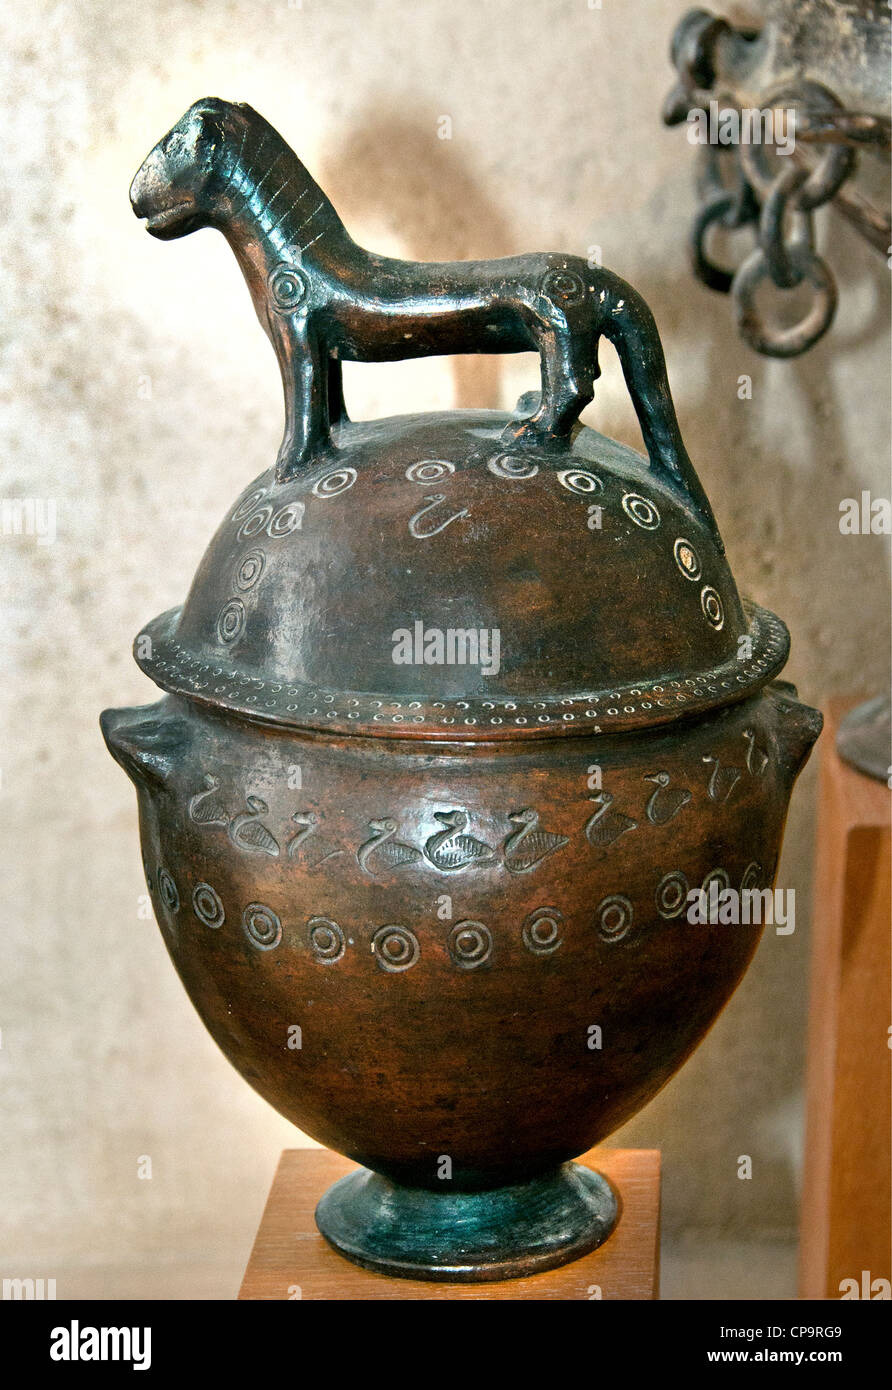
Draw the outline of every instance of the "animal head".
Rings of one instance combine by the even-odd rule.
[[[194,103],[149,153],[134,178],[130,190],[130,198],[135,216],[146,219],[148,231],[155,237],[165,240],[178,238],[213,222],[216,194],[223,188],[226,177],[219,156],[224,146],[236,139],[240,142],[246,122],[255,115],[250,107],[213,98],[204,98]]]
[[[435,812],[434,816],[438,820],[446,827],[458,830],[462,830],[466,827],[468,818],[465,812],[458,810],[452,810],[445,812]]]
[[[517,811],[508,814],[508,819],[514,823],[520,825],[526,825],[535,822],[538,818],[538,812],[528,808]]]

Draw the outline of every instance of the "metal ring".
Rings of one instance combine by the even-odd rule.
[[[723,220],[723,225],[732,230],[759,219],[759,206],[744,172],[731,147],[704,145],[700,157],[700,170],[697,180],[697,188],[701,203],[711,202],[715,199],[731,196],[732,204]],[[723,178],[723,170],[733,168],[734,180],[733,186]]]
[[[858,153],[850,146],[841,144],[830,146],[813,167],[807,171],[807,177],[798,195],[798,204],[803,211],[811,211],[833,198],[854,170]],[[842,104],[829,89],[818,83],[806,81],[799,87],[782,89],[768,98],[764,104],[765,108],[776,108],[784,102],[815,106],[819,110],[842,110]],[[741,163],[748,180],[763,201],[769,196],[776,179],[768,166],[762,144],[747,143],[740,146]]]
[[[711,88],[715,80],[715,47],[722,36],[733,31],[728,21],[706,9],[699,8],[689,10],[678,23],[672,35],[670,49],[672,62],[678,72],[682,82],[688,88]]]
[[[830,145],[821,158],[809,172],[808,177],[798,196],[799,206],[806,211],[813,210],[832,199],[854,170],[857,162],[857,150],[844,144]],[[806,80],[798,88],[785,88],[772,98],[772,104],[776,105],[783,101],[799,100],[803,105],[816,107],[820,111],[842,111],[843,104],[830,89],[818,82]]]
[[[759,244],[766,259],[773,282],[780,288],[792,288],[800,284],[803,278],[806,253],[813,253],[813,231],[811,214],[800,208],[797,193],[808,178],[807,171],[796,166],[785,170],[776,180],[763,206],[759,228]],[[792,205],[792,235],[787,239],[785,225],[786,215]]]
[[[813,210],[834,198],[842,186],[853,173],[857,160],[857,152],[853,147],[839,144],[831,146],[810,172],[798,198],[800,206],[807,211]]]
[[[696,184],[698,193],[702,202],[711,201],[732,191],[722,174],[729,167],[729,155],[733,163],[733,151],[730,147],[705,144],[701,148]]]
[[[755,308],[755,295],[762,280],[770,278],[768,262],[761,248],[756,248],[738,270],[732,288],[738,330],[746,342],[758,353],[777,358],[790,358],[804,353],[826,332],[833,320],[837,303],[837,288],[832,272],[821,258],[811,253],[801,259],[802,279],[807,280],[815,290],[814,302],[808,314],[798,323],[786,329],[772,329],[762,323]]]
[[[707,235],[712,226],[718,222],[725,226],[729,225],[726,220],[735,206],[736,194],[726,193],[711,199],[700,208],[693,221],[690,234],[690,248],[693,273],[704,285],[716,292],[726,294],[730,291],[735,273],[722,267],[711,260],[707,253],[705,244]]]
[[[745,177],[759,199],[763,200],[769,196],[775,178],[768,166],[763,145],[750,142],[739,145],[739,158]]]

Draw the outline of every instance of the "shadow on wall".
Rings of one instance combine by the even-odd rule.
[[[334,152],[324,160],[318,181],[338,207],[351,234],[362,225],[382,224],[401,240],[400,255],[409,260],[436,261],[487,259],[513,254],[522,249],[503,214],[486,194],[483,183],[467,167],[455,143],[438,135],[438,116],[434,113],[383,112],[376,104],[357,120]],[[451,359],[456,408],[496,408],[500,405],[503,364],[498,355],[475,354]]]

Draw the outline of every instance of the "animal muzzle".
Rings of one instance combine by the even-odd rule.
[[[136,216],[141,219],[152,217],[154,213],[160,211],[159,196],[166,182],[159,167],[163,158],[157,145],[145,159],[134,177],[130,186],[129,194],[131,205]]]
[[[191,222],[196,210],[194,196],[187,190],[177,186],[173,177],[168,156],[161,141],[149,154],[134,178],[130,188],[130,200],[136,217],[146,220],[147,231],[163,239],[181,234]]]

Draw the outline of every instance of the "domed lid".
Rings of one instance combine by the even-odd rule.
[[[208,548],[185,604],[152,622],[134,645],[138,662],[161,687],[268,721],[331,731],[470,738],[601,731],[661,723],[748,695],[778,672],[787,656],[785,627],[763,608],[743,604],[710,526],[633,451],[584,428],[558,457],[546,450],[506,453],[501,437],[510,416],[462,412],[345,427],[336,454],[279,483],[273,470],[257,479],[230,510]]]
[[[329,732],[476,740],[621,730],[665,723],[749,695],[779,672],[787,656],[788,633],[774,616],[739,599],[709,505],[681,441],[654,319],[640,295],[618,276],[575,257],[540,253],[501,261],[432,265],[386,260],[355,245],[319,187],[273,129],[249,108],[209,99],[195,104],[145,160],[130,189],[134,208],[153,234],[168,240],[203,226],[219,227],[232,245],[279,360],[285,389],[286,433],[275,467],[248,487],[225,518],[204,556],[184,606],[158,617],[136,640],[137,662],[162,688],[262,721]],[[339,363],[453,352],[532,350],[540,352],[543,385],[532,413],[460,412],[355,424],[344,414]],[[642,429],[648,459],[575,423],[593,392],[600,336],[614,342]]]

